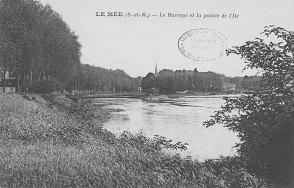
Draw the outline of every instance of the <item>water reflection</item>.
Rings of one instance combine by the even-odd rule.
[[[183,155],[190,155],[200,160],[211,158],[215,158],[221,155],[231,155],[235,153],[235,149],[232,148],[238,140],[235,134],[221,126],[217,126],[206,128],[201,124],[206,120],[208,120],[210,115],[219,108],[224,101],[222,100],[221,96],[215,96],[213,97],[188,97],[169,100],[162,103],[150,103],[136,99],[95,99],[96,103],[100,104],[101,103],[105,104],[110,103],[109,107],[114,108],[118,108],[125,111],[115,112],[114,111],[112,119],[105,124],[105,128],[116,134],[120,134],[124,131],[129,131],[133,133],[137,133],[141,130],[147,136],[152,137],[155,135],[160,135],[172,140],[185,142],[189,143],[188,150],[183,153]]]

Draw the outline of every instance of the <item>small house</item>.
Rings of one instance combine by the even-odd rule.
[[[150,89],[145,89],[144,92],[148,93],[146,94],[150,94],[154,96],[160,95],[159,94],[159,89],[157,88],[152,88]]]
[[[228,92],[232,92],[236,91],[236,84],[232,83],[223,83],[223,91]]]
[[[16,79],[10,76],[9,72],[6,72],[5,75],[5,81],[4,78],[4,74],[3,70],[2,73],[0,70],[0,93],[5,92],[11,93],[12,92],[16,92]]]

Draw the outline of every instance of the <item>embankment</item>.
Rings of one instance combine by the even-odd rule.
[[[176,187],[184,187],[188,186],[199,187],[252,187],[261,185],[257,178],[247,172],[242,166],[240,161],[236,158],[224,158],[217,160],[209,160],[204,163],[199,163],[188,158],[182,159],[179,155],[171,156],[162,152],[162,148],[185,149],[181,143],[172,144],[164,138],[149,139],[140,134],[134,135],[126,133],[118,138],[102,128],[103,122],[107,120],[109,112],[84,100],[79,101],[62,96],[42,95],[0,94],[0,187],[157,187],[161,186]]]

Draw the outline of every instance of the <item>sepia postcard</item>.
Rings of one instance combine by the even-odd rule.
[[[22,0],[0,0],[0,187],[242,187],[294,187],[294,11],[294,1],[288,0],[281,1],[267,0],[252,1],[219,0]]]

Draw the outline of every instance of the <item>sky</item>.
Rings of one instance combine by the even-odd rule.
[[[69,26],[79,37],[79,41],[82,45],[81,52],[82,53],[81,62],[83,63],[111,69],[121,69],[133,77],[138,76],[144,76],[149,72],[154,72],[156,63],[159,70],[165,69],[180,70],[184,69],[189,70],[196,68],[202,72],[211,71],[230,76],[237,76],[252,75],[257,74],[255,70],[242,71],[244,67],[243,61],[236,55],[227,56],[225,55],[210,61],[196,61],[185,56],[181,53],[178,47],[178,39],[186,32],[194,29],[205,28],[217,31],[223,35],[226,39],[225,43],[228,48],[232,46],[240,45],[259,36],[265,26],[270,25],[277,25],[289,30],[294,30],[294,11],[292,10],[294,6],[294,0],[288,0],[279,1],[269,0],[227,0],[225,1],[217,0],[111,0],[38,0],[44,4],[48,4],[56,11],[60,14],[63,19]],[[96,12],[102,12],[117,11],[137,13],[138,12],[145,12],[158,15],[161,13],[185,14],[196,13],[202,14],[202,18],[180,18],[170,17],[161,18],[157,16],[149,18],[121,17],[106,17],[96,16]],[[217,19],[215,18],[204,19],[203,14],[238,14],[238,18]]]

